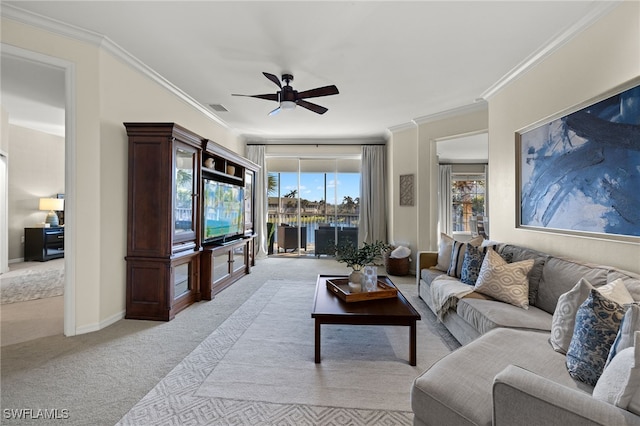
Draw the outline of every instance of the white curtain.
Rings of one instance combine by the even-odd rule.
[[[490,213],[488,209],[489,205],[489,190],[488,192],[489,186],[488,164],[484,165],[485,183],[485,232],[488,236],[489,234],[489,213]]]
[[[451,173],[452,165],[440,165],[439,168],[438,194],[439,208],[439,232],[452,236],[452,208],[451,185]]]
[[[362,147],[362,160],[360,194],[360,214],[358,240],[360,245],[364,242],[371,243],[377,241],[387,242],[387,237],[386,190],[388,182],[386,164],[386,146],[382,145],[366,145]]]
[[[264,145],[247,145],[246,150],[247,158],[261,167],[257,173],[254,184],[255,200],[255,215],[254,230],[257,236],[256,258],[267,258],[267,227],[266,225],[268,217],[267,176],[267,170]]]

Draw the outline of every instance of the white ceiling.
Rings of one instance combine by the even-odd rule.
[[[229,111],[213,113],[231,129],[251,140],[384,138],[389,128],[399,127],[421,118],[478,102],[493,90],[616,4],[610,1],[573,1],[272,1],[138,1],[2,1],[4,14],[12,5],[104,36],[141,61],[202,105],[221,104]],[[277,106],[275,102],[243,97],[232,97],[231,93],[252,94],[274,93],[279,89],[262,75],[263,71],[278,75],[287,72],[294,74],[293,87],[300,91],[335,83],[341,94],[309,100],[330,109],[325,115],[318,115],[303,108],[273,116],[266,115]],[[3,108],[8,100],[6,82],[3,74]]]

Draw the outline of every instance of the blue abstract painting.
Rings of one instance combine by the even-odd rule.
[[[520,134],[520,198],[521,204],[520,219],[521,225],[561,230],[635,236],[640,236],[640,86],[636,86],[623,92],[575,112]]]

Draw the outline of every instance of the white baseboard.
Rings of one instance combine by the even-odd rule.
[[[125,311],[124,310],[111,316],[103,320],[98,323],[91,324],[76,328],[76,335],[88,333],[98,331],[107,327],[122,319],[124,319],[125,315]]]

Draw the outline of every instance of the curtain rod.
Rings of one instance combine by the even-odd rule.
[[[306,143],[258,143],[254,142],[252,143],[246,143],[245,146],[314,146],[318,147],[323,146],[381,146],[379,145],[385,146],[387,142],[373,143],[331,143],[327,144],[323,143],[322,144]]]
[[[457,162],[453,163],[449,162],[443,163],[445,162],[439,162],[438,165],[488,165],[488,162]]]

